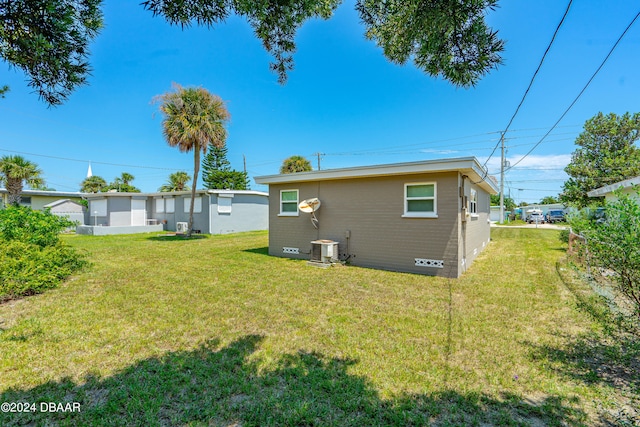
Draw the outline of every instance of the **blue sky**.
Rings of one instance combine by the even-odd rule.
[[[388,62],[374,43],[367,41],[351,0],[341,5],[331,20],[310,21],[298,32],[294,68],[286,85],[280,86],[268,67],[270,58],[243,19],[233,17],[214,29],[172,27],[131,1],[109,0],[104,1],[105,27],[91,46],[92,75],[87,86],[78,89],[64,105],[48,109],[27,86],[22,72],[0,64],[0,84],[10,84],[11,90],[0,103],[0,155],[20,154],[39,165],[49,186],[61,191],[77,191],[91,161],[93,173],[109,181],[125,170],[136,177],[133,183],[144,191],[156,191],[174,170],[192,171],[193,156],[168,147],[161,134],[161,117],[151,99],[171,89],[172,81],[185,86],[202,86],[224,98],[231,115],[227,144],[232,167],[242,171],[244,155],[250,177],[277,173],[283,159],[295,153],[309,158],[316,168],[315,153],[322,152],[321,169],[466,156],[475,156],[484,163],[515,110],[568,3],[548,0],[532,2],[503,0],[498,10],[488,13],[488,22],[506,42],[503,65],[488,75],[474,88],[462,89],[422,73],[411,65],[399,66]],[[610,2],[583,0],[574,3],[506,139],[507,159],[514,164],[540,140],[579,93],[639,9],[637,1],[621,0]],[[533,152],[507,173],[505,193],[518,201],[535,202],[548,195],[557,196],[566,177],[562,169],[567,165],[585,121],[600,111],[620,114],[640,111],[640,22],[635,23],[581,98],[549,136]],[[499,150],[487,163],[491,174],[499,174]],[[266,190],[252,181],[252,189]]]

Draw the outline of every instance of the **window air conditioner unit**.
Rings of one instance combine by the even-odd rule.
[[[317,240],[311,242],[312,248],[311,253],[311,257],[310,261],[319,263],[328,264],[338,261],[338,242],[330,240]]]
[[[177,222],[176,224],[176,228],[177,232],[186,233],[188,230],[188,223],[186,222]]]

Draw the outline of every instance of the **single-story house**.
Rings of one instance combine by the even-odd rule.
[[[43,210],[48,204],[62,200],[69,200],[78,203],[83,199],[84,193],[78,192],[42,191],[44,190],[23,190],[21,197],[21,205],[30,207],[35,210]],[[0,208],[6,206],[8,203],[8,193],[6,189],[0,187]]]
[[[83,205],[75,201],[68,199],[61,199],[50,203],[44,206],[44,209],[48,209],[52,214],[63,217],[66,217],[72,221],[76,222],[82,226],[84,223],[86,210]]]
[[[316,259],[318,242],[326,242],[335,249],[326,250],[334,258],[359,266],[458,278],[490,241],[490,194],[497,194],[498,190],[496,183],[474,157],[334,169],[256,177],[255,182],[269,186],[269,255],[301,259]]]
[[[85,194],[89,207],[85,221],[90,226],[78,228],[78,232],[84,234],[114,234],[144,232],[160,230],[183,231],[188,223],[191,197],[191,190],[180,192],[136,193],[112,192]],[[245,231],[266,230],[268,226],[268,193],[248,190],[197,190],[194,202],[194,220],[193,229],[206,234],[225,234]]]
[[[631,178],[592,190],[586,194],[590,197],[605,197],[605,201],[615,201],[618,197],[615,191],[619,190],[623,194],[629,195],[632,198],[640,200],[640,196],[638,193],[640,190],[640,176]]]

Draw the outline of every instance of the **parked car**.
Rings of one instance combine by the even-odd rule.
[[[530,213],[527,217],[527,221],[529,224],[536,223],[542,224],[545,223],[545,219],[544,215],[540,212],[532,212],[534,213]]]
[[[565,215],[563,210],[549,210],[546,216],[546,221],[550,223],[560,222],[564,222],[565,220]]]

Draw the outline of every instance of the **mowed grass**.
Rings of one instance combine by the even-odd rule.
[[[462,278],[455,280],[350,267],[319,269],[307,266],[307,262],[267,256],[267,233],[247,233],[188,240],[145,235],[92,237],[68,236],[67,242],[88,253],[93,265],[56,290],[0,305],[0,402],[80,402],[81,412],[0,413],[0,425],[212,425],[216,426],[513,425],[597,425],[598,409],[614,406],[615,386],[607,382],[587,381],[570,373],[571,367],[551,355],[549,348],[562,353],[573,339],[599,327],[590,317],[576,309],[576,300],[557,274],[555,264],[564,255],[556,231],[527,229],[493,229],[493,241]]]

